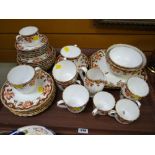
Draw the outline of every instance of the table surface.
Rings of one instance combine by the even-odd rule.
[[[90,99],[86,108],[84,111],[78,114],[73,114],[68,111],[69,110],[59,108],[56,106],[56,102],[61,99],[62,93],[61,91],[57,89],[57,91],[55,99],[52,105],[46,110],[42,113],[38,115],[31,117],[20,117],[13,114],[9,111],[1,104],[0,105],[0,130],[3,131],[11,130],[20,127],[28,125],[42,125],[48,127],[48,128],[53,130],[58,134],[78,134],[78,128],[83,128],[88,129],[88,134],[155,134],[155,74],[148,72],[148,81],[150,88],[150,92],[148,96],[141,100],[142,105],[140,111],[141,109],[141,113],[140,118],[133,123],[128,125],[119,124],[116,120],[108,116],[99,116],[93,117],[91,113],[93,109],[93,106],[92,99]],[[119,90],[106,90],[106,91],[111,92],[115,97],[117,101],[119,98]],[[3,72],[2,74],[2,69],[0,67],[1,74],[5,75],[6,76],[8,68],[10,68],[16,64],[8,65],[9,67],[5,70],[4,71],[5,64],[3,64]],[[90,49],[92,50],[83,50],[83,52],[88,53],[88,55],[92,54],[92,53],[97,50],[94,49]],[[4,78],[3,81],[4,83]]]

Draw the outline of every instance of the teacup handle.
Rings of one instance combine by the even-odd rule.
[[[109,116],[116,118],[117,114],[116,110],[110,110],[108,113]]]
[[[82,80],[84,81],[85,75],[83,74],[86,74],[88,70],[86,67],[80,67],[80,72],[79,73]]]
[[[35,71],[41,70],[41,68],[39,67],[35,67]]]
[[[67,108],[64,101],[62,100],[61,100],[57,102],[57,106],[61,108]]]
[[[80,85],[81,85],[81,81],[80,80],[76,80],[76,83]]]
[[[16,38],[16,42],[20,36],[21,38],[21,35],[17,35]]]
[[[139,108],[141,107],[141,103],[137,100],[138,101],[135,101]]]
[[[92,111],[92,115],[95,116],[98,114],[98,109],[96,108]]]

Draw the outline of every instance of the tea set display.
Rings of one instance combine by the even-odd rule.
[[[49,44],[47,37],[43,34],[39,34],[37,27],[31,26],[22,28],[19,32],[19,36],[17,34],[15,46],[17,50],[17,62],[20,64],[10,70],[7,76],[7,80],[4,84],[1,90],[1,100],[4,106],[17,116],[33,116],[42,112],[52,104],[56,93],[56,88],[62,90],[62,100],[57,102],[57,107],[64,108],[73,113],[81,113],[85,108],[90,98],[93,100],[93,105],[92,116],[101,115],[106,115],[115,118],[119,123],[128,124],[138,119],[140,115],[140,109],[141,105],[140,100],[148,95],[149,91],[149,87],[146,81],[147,79],[147,75],[144,68],[146,67],[147,60],[143,52],[139,49],[133,46],[125,44],[117,44],[110,46],[107,50],[102,49],[92,54],[90,58],[85,55],[77,45],[71,45],[65,46],[60,50],[60,54],[56,57],[56,52]],[[102,89],[120,89],[120,98],[117,102],[113,95]],[[50,73],[50,74],[44,71],[50,68],[54,64]]]

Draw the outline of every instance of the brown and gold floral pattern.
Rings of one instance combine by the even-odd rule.
[[[128,89],[127,84],[125,84],[122,86],[122,90],[123,96],[124,96],[129,99],[136,100],[134,101],[139,100],[143,97],[141,97],[139,96],[134,94]]]
[[[79,113],[83,111],[85,109],[86,105],[86,104],[80,107],[75,107],[67,106],[68,110],[73,113]]]
[[[15,46],[17,50],[24,51],[36,50],[41,47],[45,45],[44,44],[48,43],[48,39],[47,39],[46,35],[42,34],[39,34],[39,37],[41,42],[39,46],[32,46],[31,50],[29,47],[25,46],[24,47],[24,43],[22,40],[21,41],[19,37],[19,42],[21,43],[16,43]]]
[[[56,56],[56,52],[55,49],[51,48],[51,53],[47,58],[43,59],[38,59],[36,58],[35,60],[35,57],[33,62],[25,61],[22,60],[17,57],[17,63],[21,65],[24,64],[30,65],[34,67],[38,67],[38,66],[43,69],[46,70],[47,70],[54,64]],[[28,58],[27,60],[29,60]]]

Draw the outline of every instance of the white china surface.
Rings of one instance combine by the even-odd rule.
[[[121,83],[126,83],[128,79],[128,78],[126,75],[125,77],[119,76],[116,75],[111,72],[109,67],[106,61],[105,55],[106,51],[104,50],[100,50],[98,51],[91,56],[91,61],[90,59],[91,63],[90,61],[91,65],[91,68],[95,67],[99,67],[102,71],[104,74],[106,78],[106,82],[108,82],[104,85],[108,88],[119,88],[121,87]],[[137,76],[142,78],[146,78],[146,73],[144,72],[140,73],[142,74],[137,75]]]
[[[81,49],[76,46],[73,46],[69,45],[71,46],[66,46],[62,48],[60,52],[63,57],[70,58],[74,58],[78,57],[81,53]]]
[[[143,60],[141,54],[135,50],[131,48],[127,47],[123,47],[119,46],[121,47],[114,47],[114,48],[110,50],[109,55],[112,61],[118,65],[122,66],[123,67],[129,68],[133,68],[137,67],[141,65]]]
[[[28,26],[26,27],[22,27],[24,28],[20,29],[19,34],[23,36],[29,36],[34,34],[38,32],[38,28],[34,26]]]
[[[30,126],[25,126],[18,129],[17,132],[23,132],[27,135],[53,135],[55,134],[51,131],[42,126],[34,125]]]
[[[103,92],[99,92],[96,94],[95,95],[93,99],[94,104],[97,109],[105,111],[108,111],[114,108],[115,104],[115,99],[112,94],[108,93],[109,92],[101,91]]]
[[[63,99],[67,105],[68,105],[72,107],[78,107],[82,106],[87,103],[89,99],[89,95],[88,91],[84,86],[76,84],[72,85],[71,85],[66,88],[63,93]]]
[[[34,77],[35,73],[34,69],[32,69],[34,68],[28,65],[19,65],[21,66],[17,66],[11,69],[8,74],[7,77],[7,79],[10,83],[18,85],[19,84],[23,84],[28,82]]]
[[[139,117],[140,113],[139,107],[138,107],[136,103],[128,99],[123,99],[119,100],[116,104],[116,110],[119,116],[126,120],[130,121],[134,121],[135,120]]]
[[[7,82],[6,82],[2,88],[1,96],[3,96],[3,97],[2,101],[9,107],[15,109],[28,109],[45,101],[48,100],[49,97],[53,90],[53,81],[52,77],[47,74],[47,73],[42,70],[38,70],[40,71],[37,71],[37,75],[36,88],[32,93],[28,94],[23,94],[21,93],[13,87]]]
[[[149,92],[149,87],[147,83],[142,79],[138,77],[133,77],[129,79],[127,83],[127,85],[129,89],[132,93],[141,97],[146,96]]]
[[[87,76],[88,78],[92,80],[105,80],[103,72],[98,68],[93,68],[89,70],[88,69]]]
[[[65,61],[61,61],[56,64],[55,65],[52,72],[54,77],[57,81],[64,82],[68,81],[75,77],[77,71],[76,66],[74,63],[68,60],[63,60]]]

